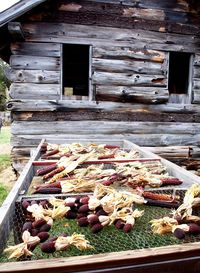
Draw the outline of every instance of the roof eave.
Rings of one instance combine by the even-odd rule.
[[[0,13],[0,27],[1,27],[9,22],[22,15],[33,8],[34,7],[46,1],[47,0],[21,0],[9,8],[4,11]]]

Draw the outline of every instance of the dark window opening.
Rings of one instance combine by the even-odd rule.
[[[63,95],[66,96],[89,96],[89,57],[90,47],[87,45],[64,44],[63,47]]]
[[[170,52],[169,59],[169,80],[168,84],[169,88],[169,93],[172,94],[188,94],[189,80],[191,79],[189,78],[190,72],[190,62],[191,54],[187,53],[175,52]]]

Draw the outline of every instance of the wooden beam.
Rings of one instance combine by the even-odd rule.
[[[69,111],[81,109],[86,109],[95,112],[101,110],[112,112],[112,111],[128,113],[134,113],[139,111],[143,112],[156,113],[188,113],[186,114],[200,113],[200,109],[199,105],[189,104],[181,104],[169,103],[157,105],[149,104],[150,105],[127,103],[105,102],[90,101],[56,100],[52,101],[48,100],[38,100],[36,101],[32,100],[26,101],[12,100],[7,103],[7,109],[13,111],[18,111],[22,112],[27,111]]]

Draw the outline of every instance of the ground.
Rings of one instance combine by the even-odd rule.
[[[14,184],[16,180],[16,177],[12,169],[10,158],[10,153],[11,149],[10,142],[10,127],[6,126],[2,127],[0,135],[0,204],[1,204],[11,189]]]

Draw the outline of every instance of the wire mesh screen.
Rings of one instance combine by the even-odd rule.
[[[176,239],[172,234],[160,235],[152,233],[151,226],[149,222],[153,219],[159,218],[170,215],[171,209],[152,206],[138,205],[134,206],[140,210],[144,210],[144,215],[136,221],[134,228],[130,233],[125,233],[121,230],[116,229],[115,225],[106,226],[99,233],[95,234],[92,233],[90,227],[79,227],[76,219],[69,219],[63,218],[54,221],[53,227],[49,230],[50,237],[59,236],[64,234],[67,235],[72,235],[74,232],[83,234],[93,247],[93,249],[81,251],[73,247],[61,252],[56,252],[52,254],[46,254],[42,252],[39,244],[33,251],[34,255],[30,258],[24,258],[19,260],[39,259],[57,257],[65,257],[112,252],[118,252],[128,250],[166,246],[191,242],[200,242],[200,236],[187,235],[183,240]],[[22,230],[23,224],[30,219],[26,211],[22,207],[22,200],[28,200],[33,203],[38,203],[45,199],[44,197],[38,197],[25,197],[15,203],[15,211],[13,219],[13,231],[11,232],[9,240],[7,244],[11,245],[21,243]],[[173,189],[169,190],[157,190],[157,193],[174,194]],[[180,196],[180,199],[183,199],[185,192],[184,190],[176,190],[175,194]],[[8,262],[7,258],[3,253],[0,258],[0,262]],[[68,196],[65,195],[55,197],[64,199]],[[195,212],[196,215],[200,214],[197,209]]]

